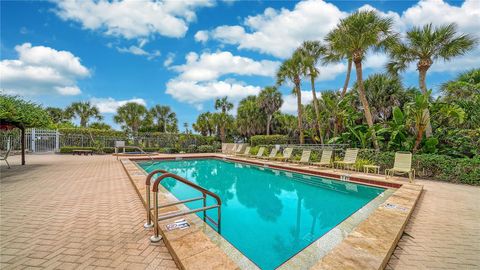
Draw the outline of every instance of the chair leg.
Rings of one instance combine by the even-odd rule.
[[[5,159],[6,164],[7,164],[9,170],[11,168],[7,159]]]

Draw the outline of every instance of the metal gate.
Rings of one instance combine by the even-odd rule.
[[[26,134],[26,150],[33,152],[59,152],[59,133],[57,130],[53,130],[37,129],[33,128],[31,129],[27,129]]]

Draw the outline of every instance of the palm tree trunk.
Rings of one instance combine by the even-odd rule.
[[[80,126],[84,128],[87,127],[87,118],[83,117],[81,117],[80,120]]]
[[[323,137],[320,122],[320,113],[318,105],[318,101],[316,95],[315,86],[315,82],[314,84],[315,79],[312,75],[311,78],[311,83],[313,100],[316,117],[316,125],[318,129],[320,140],[321,144],[324,144],[323,139]]]
[[[420,130],[418,130],[415,142],[414,147],[412,152],[415,153],[416,153],[419,147],[423,137],[424,129],[420,128],[418,129]]]
[[[302,117],[303,113],[302,112],[301,93],[300,85],[299,83],[295,85],[296,90],[297,102],[298,121],[299,138],[300,144],[304,144],[304,137],[303,126]]]
[[[266,134],[269,135],[270,135],[270,127],[271,123],[272,115],[268,115],[267,118],[267,125]]]
[[[346,92],[348,88],[351,72],[352,66],[352,59],[349,58],[348,61],[347,72],[345,81],[341,95],[341,98],[344,98],[346,94]]]
[[[426,77],[427,69],[429,68],[419,68],[419,82],[420,88],[424,96],[426,96],[428,95],[426,83]],[[432,132],[432,127],[430,121],[431,120],[428,120],[427,126],[425,130],[426,136],[428,138],[432,136],[433,130]],[[430,119],[429,111],[430,110],[426,109],[426,114],[428,118]]]
[[[167,123],[164,119],[163,125],[164,123],[164,133],[167,133]]]
[[[224,143],[225,143],[225,128],[226,127],[222,126],[220,128],[220,134],[221,142]]]
[[[373,125],[373,120],[372,116],[366,96],[363,83],[362,72],[362,66],[361,61],[355,61],[356,72],[357,78],[358,92],[360,100],[362,104],[364,110],[364,114],[368,125],[371,130],[371,134],[372,140],[374,147],[377,152],[379,151],[379,147],[375,131]]]

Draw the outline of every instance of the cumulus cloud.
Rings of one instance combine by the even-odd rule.
[[[166,67],[170,67],[173,62],[175,58],[175,54],[173,53],[168,53],[168,54],[164,62],[163,63],[164,66]]]
[[[171,67],[171,69],[180,72],[178,76],[167,83],[167,88],[166,92],[177,100],[191,104],[198,108],[201,108],[201,104],[206,101],[219,97],[226,96],[235,101],[250,95],[258,94],[260,87],[256,86],[248,85],[241,81],[236,80],[233,76],[273,76],[280,63],[278,62],[265,60],[257,61],[246,57],[236,56],[229,52],[221,51],[211,53],[203,53],[200,55],[194,52],[190,52],[185,56],[186,64]],[[231,77],[219,80],[224,76],[229,76]]]
[[[142,47],[131,45],[133,46],[127,47],[129,48],[123,47],[117,47],[117,50],[122,53],[129,53],[135,55],[141,56],[145,56],[150,60],[151,60],[161,55],[160,51],[156,50],[152,51],[153,52],[148,52],[141,48]]]
[[[122,37],[128,39],[148,38],[153,35],[157,35],[176,38],[183,37],[188,29],[189,23],[196,20],[196,16],[195,12],[198,8],[214,6],[214,2],[210,0],[182,1],[110,1],[102,0],[98,1],[90,0],[73,0],[69,1],[57,1],[57,6],[55,13],[64,20],[74,21],[80,23],[84,29],[95,30],[102,31],[106,35]]]
[[[94,104],[99,109],[100,113],[116,113],[117,109],[121,106],[127,103],[131,102],[138,103],[138,104],[146,106],[146,102],[144,99],[140,98],[134,98],[126,100],[117,100],[111,97],[105,98],[94,98],[96,97],[89,99],[93,106]]]
[[[0,80],[2,89],[7,93],[12,94],[28,95],[45,94],[78,95],[81,91],[76,84],[78,79],[84,78],[90,76],[90,72],[86,67],[82,65],[79,58],[67,51],[59,51],[50,47],[40,46],[33,46],[29,43],[25,43],[14,47],[18,54],[18,59],[12,60],[7,59],[0,62]]]
[[[201,30],[203,31],[198,31],[194,36],[194,37],[197,42],[201,42],[203,43],[207,42],[209,38],[208,33],[208,31],[207,31]]]
[[[280,109],[282,113],[296,114],[297,112],[297,99],[296,95],[292,94],[287,94],[289,95],[284,95],[283,98],[284,101],[281,108]],[[313,95],[311,91],[303,91],[302,89],[301,93],[302,97],[301,96],[302,104],[305,105],[311,103],[313,99]],[[321,93],[317,91],[317,98],[321,98]]]

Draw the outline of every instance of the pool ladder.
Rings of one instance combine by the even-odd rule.
[[[149,238],[152,243],[159,242],[162,238],[160,235],[159,221],[169,219],[203,211],[203,218],[204,222],[209,221],[217,227],[217,232],[220,233],[221,225],[221,200],[219,196],[197,185],[190,181],[175,174],[170,173],[167,171],[159,169],[153,171],[147,176],[145,186],[146,184],[146,205],[147,221],[144,225],[144,228],[153,228],[154,234]],[[159,205],[158,196],[158,189],[160,182],[167,178],[172,178],[185,184],[201,192],[203,196]],[[159,209],[176,205],[196,201],[198,201],[203,199],[203,207],[195,209],[187,210],[163,215],[159,216]],[[206,211],[217,208],[217,220],[216,222],[208,216]],[[162,174],[154,180],[152,187],[154,203],[152,208],[151,206],[150,187],[152,178],[158,174]],[[208,195],[216,200],[216,204],[208,206],[206,200]],[[152,223],[151,210],[154,210],[153,222]]]

